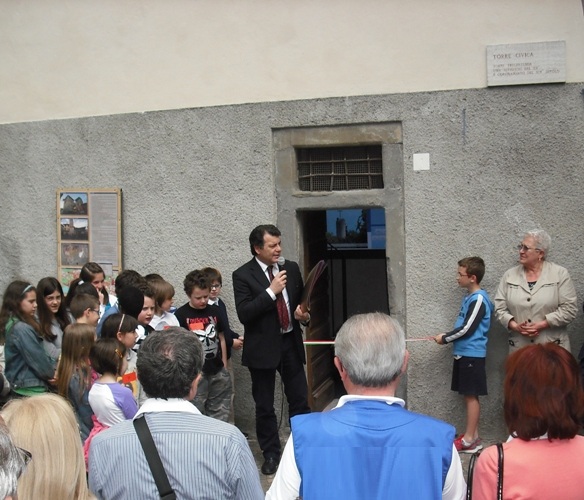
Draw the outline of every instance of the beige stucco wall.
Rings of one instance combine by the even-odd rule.
[[[44,0],[40,2],[0,0],[0,123],[6,123],[227,104],[486,87],[486,45],[561,40],[567,43],[567,82],[584,81],[584,18],[581,0],[472,0],[419,0],[407,2],[400,0],[221,0]]]

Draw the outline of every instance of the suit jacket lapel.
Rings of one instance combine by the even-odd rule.
[[[270,285],[269,279],[268,278],[257,261],[254,256],[250,263],[250,274],[262,287],[266,287]]]

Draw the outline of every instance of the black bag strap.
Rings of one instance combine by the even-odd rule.
[[[144,416],[134,419],[133,424],[139,439],[159,492],[160,498],[166,500],[176,500],[176,495],[170,484],[166,473],[145,418]]]
[[[498,459],[498,469],[497,492],[497,500],[503,500],[503,488],[504,466],[504,456],[502,443],[497,443]],[[482,450],[479,450],[471,456],[468,467],[467,482],[468,480],[466,500],[472,500],[472,496],[473,480],[475,463],[479,456]]]
[[[502,443],[497,443],[498,455],[498,474],[497,497],[498,500],[503,500],[503,487],[504,465],[504,456],[503,447]]]

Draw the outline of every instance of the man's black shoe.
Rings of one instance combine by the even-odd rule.
[[[269,457],[267,458],[266,458],[261,468],[261,470],[262,474],[267,475],[271,475],[275,474],[278,468],[279,462],[275,457]]]

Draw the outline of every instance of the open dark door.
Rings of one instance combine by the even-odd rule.
[[[310,408],[314,411],[322,411],[335,397],[335,381],[337,374],[333,363],[334,353],[333,346],[306,346],[307,360],[308,396]],[[326,226],[326,211],[304,211],[299,213],[300,224],[303,230],[304,250],[304,276],[306,277],[310,271],[318,261],[327,259]],[[311,323],[306,332],[306,340],[332,340],[332,335],[329,316],[329,301],[328,290],[329,270],[325,269],[316,285],[311,302]]]

